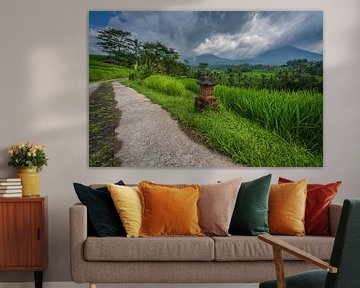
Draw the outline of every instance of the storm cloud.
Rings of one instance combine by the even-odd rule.
[[[213,54],[217,56],[231,59],[250,58],[270,49],[287,45],[292,45],[307,50],[319,53],[323,53],[323,13],[319,11],[194,11],[172,12],[126,11],[111,12],[95,11],[89,13],[89,53],[102,53],[96,43],[97,31],[110,27],[125,30],[131,32],[133,37],[143,42],[150,41],[159,41],[177,50],[184,59],[195,55],[206,54]]]

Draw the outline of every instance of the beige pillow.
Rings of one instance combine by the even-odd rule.
[[[229,236],[228,232],[239,189],[242,182],[242,178],[238,178],[225,182],[216,184],[200,185],[200,189],[201,191],[198,205],[200,216],[199,224],[204,233],[208,235],[225,236]]]

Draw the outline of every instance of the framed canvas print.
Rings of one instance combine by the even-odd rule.
[[[89,11],[89,167],[96,167],[306,167],[323,167],[323,11],[314,11]]]

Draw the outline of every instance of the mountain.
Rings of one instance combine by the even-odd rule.
[[[297,59],[306,59],[309,61],[320,61],[323,59],[323,55],[309,51],[297,48],[293,46],[284,46],[278,48],[272,49],[265,52],[252,59],[252,64],[258,64],[277,65],[281,65],[286,64],[287,61]]]
[[[197,66],[201,63],[207,63],[211,66],[219,66],[238,65],[247,63],[252,65],[256,64],[269,65],[284,65],[287,61],[297,59],[306,59],[309,61],[321,61],[324,55],[297,48],[293,46],[283,46],[273,49],[269,50],[253,58],[243,59],[228,59],[219,57],[212,54],[204,54],[192,57],[187,59],[192,66]]]
[[[194,56],[192,57],[187,59],[192,66],[197,66],[201,63],[208,63],[210,67],[211,66],[234,65],[232,63],[233,61],[229,59],[219,57],[212,54],[200,54],[202,55]]]

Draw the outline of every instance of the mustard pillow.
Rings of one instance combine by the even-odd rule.
[[[307,179],[303,179],[297,182],[281,184],[275,184],[271,185],[269,197],[269,228],[271,234],[294,235],[299,236],[303,236],[305,233],[304,221],[306,204],[307,190]]]
[[[200,194],[200,189],[199,185],[191,185],[177,186],[156,184],[148,181],[142,181],[138,187],[141,192],[143,212],[142,213],[142,222],[140,232],[140,236],[185,236],[189,235],[202,236],[203,234],[198,224],[199,220],[198,213],[197,204]]]
[[[139,237],[139,232],[141,225],[141,213],[142,209],[141,198],[140,193],[138,188],[136,187],[121,186],[112,184],[108,184],[107,187],[111,194],[112,199],[126,231],[127,237]]]

